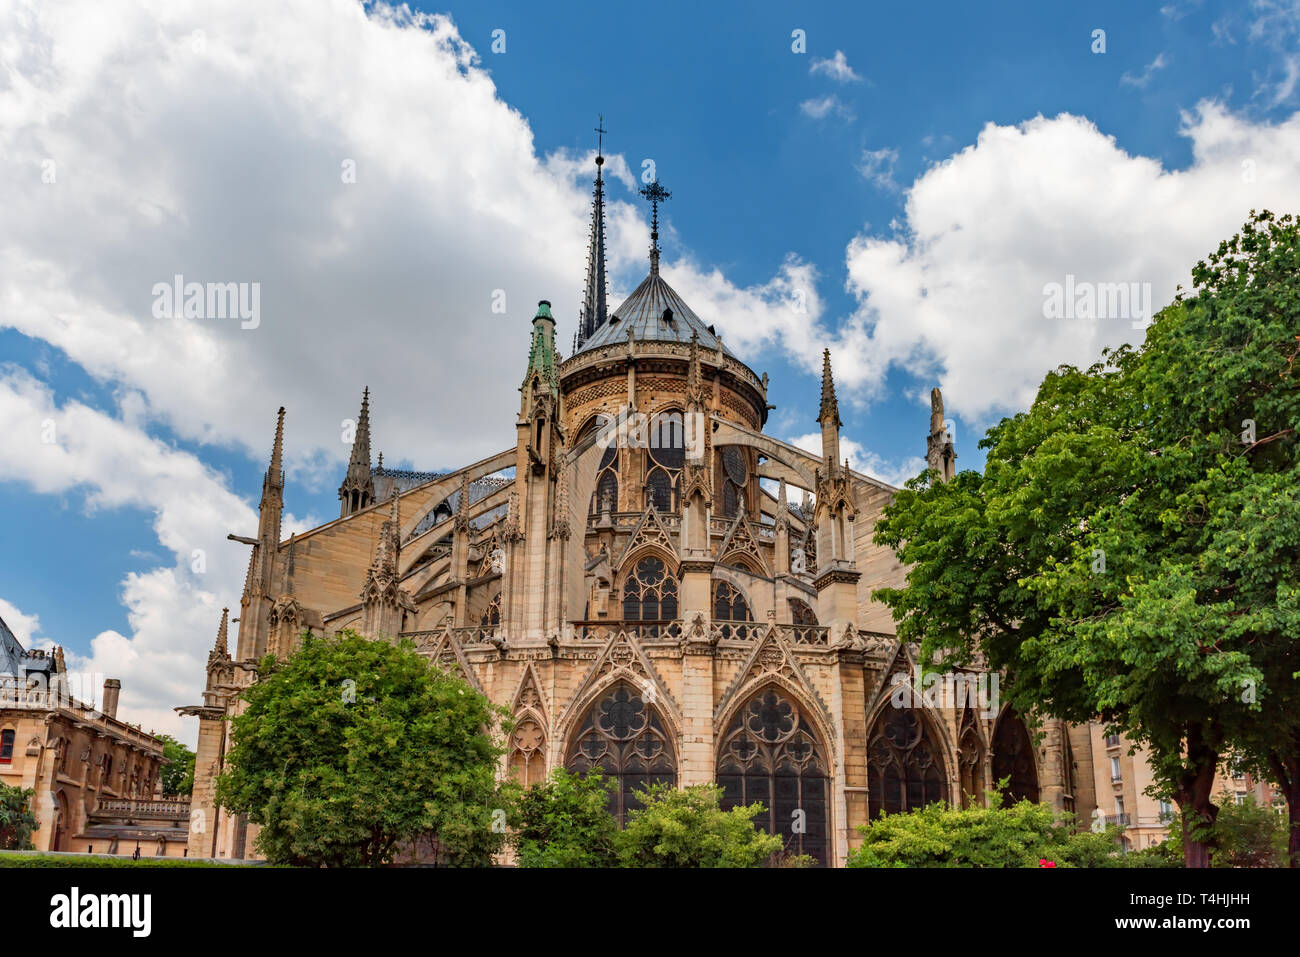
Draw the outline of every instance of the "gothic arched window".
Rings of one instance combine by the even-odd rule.
[[[744,451],[738,446],[728,446],[720,449],[721,469],[722,515],[727,518],[734,517],[744,499],[744,492],[748,479],[748,466]]]
[[[641,805],[634,792],[642,786],[657,783],[676,785],[676,768],[673,746],[659,713],[643,699],[640,691],[621,681],[594,703],[584,717],[566,761],[566,770],[583,775],[596,770],[615,781],[609,800],[609,810],[623,825],[628,811]]]
[[[499,590],[490,601],[481,618],[480,625],[483,628],[495,628],[499,626],[501,622],[501,593]]]
[[[589,510],[592,515],[598,515],[608,507],[609,512],[618,511],[618,473],[617,469],[618,447],[612,442],[605,450],[599,465],[596,489],[592,497]]]
[[[790,598],[789,603],[793,624],[797,626],[815,626],[819,624],[816,613],[807,602],[797,598]]]
[[[663,468],[654,468],[648,476],[646,486],[646,495],[647,505],[652,504],[658,512],[669,512],[673,510],[674,498],[674,481]]]
[[[676,579],[669,573],[663,560],[654,556],[647,556],[638,561],[625,580],[623,590],[623,616],[625,621],[664,621],[675,620],[677,616],[678,585]]]
[[[519,720],[511,736],[511,751],[509,761],[509,767],[516,780],[524,787],[529,787],[543,780],[545,776],[545,734],[536,720],[527,715]]]
[[[959,776],[962,807],[982,806],[986,789],[984,778],[984,749],[979,734],[977,722],[973,710],[968,706],[964,709],[959,736],[958,752]]]
[[[15,732],[11,729],[7,729],[0,733],[0,763],[5,764],[11,763],[14,746]]]
[[[1008,708],[1001,717],[996,728],[992,744],[992,776],[995,782],[1009,776],[1009,786],[1002,792],[1006,805],[1024,799],[1036,803],[1039,798],[1039,789],[1032,744],[1025,726],[1013,710]]]
[[[829,765],[812,725],[796,703],[775,688],[758,691],[735,715],[723,736],[717,767],[717,784],[724,789],[722,808],[761,802],[766,810],[754,820],[766,832],[783,836],[788,853],[812,855],[821,865],[829,864],[828,821]]]
[[[713,607],[713,618],[721,623],[723,637],[734,637],[742,639],[749,637],[750,628],[746,625],[733,623],[753,622],[753,618],[747,602],[742,592],[726,581],[718,581],[714,584]]]
[[[928,733],[924,722],[914,709],[887,707],[878,718],[868,739],[869,783],[869,815],[872,820],[882,813],[900,813],[921,808],[930,803],[947,799],[947,780],[940,751]]]

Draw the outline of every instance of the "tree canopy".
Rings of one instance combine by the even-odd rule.
[[[451,865],[483,866],[503,846],[510,798],[494,780],[501,747],[489,730],[503,713],[463,680],[437,669],[407,641],[396,644],[346,631],[324,639],[304,632],[301,648],[282,662],[270,656],[260,664],[259,679],[244,692],[246,708],[232,720],[233,744],[217,786],[218,803],[261,826],[256,845],[270,862],[315,866],[371,866],[387,863],[407,843],[433,834],[442,859]]]
[[[1285,788],[1292,810],[1292,854],[1300,850],[1300,696],[1297,639],[1300,623],[1300,500],[1296,493],[1300,471],[1300,368],[1300,228],[1293,217],[1261,212],[1192,271],[1193,288],[1158,313],[1140,348],[1120,347],[1086,370],[1063,366],[1047,375],[1031,408],[992,427],[980,444],[988,450],[985,473],[963,472],[947,483],[913,479],[886,510],[875,536],[910,566],[906,587],[881,593],[899,623],[900,638],[922,642],[926,658],[958,662],[978,653],[1007,674],[1006,690],[1017,710],[1083,721],[1099,717],[1150,748],[1159,788],[1176,798],[1187,820],[1187,863],[1208,864],[1204,834],[1218,812],[1210,795],[1215,768],[1229,750],[1266,769]]]

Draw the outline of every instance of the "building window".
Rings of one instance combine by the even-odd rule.
[[[744,624],[732,624],[752,622],[753,618],[744,595],[727,581],[717,581],[714,587],[714,599],[713,616],[715,620],[721,623],[722,637],[745,639],[750,636],[750,627]]]
[[[515,778],[522,787],[529,787],[543,780],[545,776],[545,735],[540,725],[532,717],[524,717],[516,726],[511,738],[510,768]]]
[[[14,748],[15,732],[11,729],[7,729],[0,733],[0,764],[10,764],[12,761],[12,756]]]
[[[809,604],[799,598],[792,598],[788,600],[793,624],[800,627],[815,626],[819,624],[816,614]]]
[[[566,769],[581,776],[595,770],[616,782],[609,795],[609,810],[623,825],[628,811],[641,805],[636,792],[643,786],[658,783],[676,785],[676,767],[671,741],[659,713],[642,698],[640,692],[621,681],[587,711],[566,762]]]
[[[495,629],[500,625],[501,617],[501,593],[499,590],[490,601],[481,618],[480,624],[483,629]]]
[[[657,512],[673,512],[674,496],[674,483],[667,472],[660,468],[655,468],[649,474],[646,485],[646,497],[647,505],[653,505]]]
[[[1128,823],[1125,811],[1125,804],[1122,796],[1115,796],[1115,805],[1116,823],[1125,827]]]
[[[1122,780],[1122,771],[1120,758],[1117,756],[1110,757],[1111,773],[1111,777],[1112,781],[1118,781]]]
[[[748,478],[748,467],[744,451],[736,446],[728,446],[721,449],[722,515],[727,518],[734,517],[744,499],[744,492]]]
[[[1159,803],[1159,817],[1162,823],[1172,820],[1174,813],[1171,801],[1167,799],[1161,799]]]
[[[1010,779],[1008,787],[1002,792],[1007,805],[1024,800],[1037,803],[1039,799],[1039,787],[1032,744],[1023,722],[1013,710],[1007,709],[999,720],[992,742],[992,768],[991,779],[995,782],[1005,777]]]
[[[782,836],[788,853],[811,855],[820,865],[828,864],[828,765],[814,728],[795,703],[773,688],[758,693],[733,718],[723,738],[717,769],[717,783],[723,790],[723,809],[761,802],[765,812],[754,819],[756,824],[768,833]]]
[[[901,813],[921,808],[933,802],[947,800],[948,784],[940,751],[933,742],[922,719],[913,709],[886,708],[877,720],[869,739],[869,813],[872,820],[884,813]]]
[[[598,477],[595,491],[590,504],[590,513],[595,516],[606,510],[613,512],[618,511],[618,475],[617,468],[618,448],[617,444],[610,444],[605,450],[598,468]]]
[[[664,562],[657,557],[648,556],[639,560],[625,581],[623,592],[623,616],[625,621],[668,621],[676,619],[678,590],[676,580],[668,573]]]

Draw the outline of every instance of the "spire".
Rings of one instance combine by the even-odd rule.
[[[834,419],[834,425],[837,429],[842,426],[838,411],[838,406],[833,379],[829,348],[824,350],[821,399],[818,422],[824,424],[828,418]]]
[[[285,408],[279,407],[277,425],[271,458],[264,485],[264,493],[267,488],[283,489],[282,455]]]
[[[538,376],[553,396],[558,396],[559,388],[559,380],[555,344],[555,322],[550,309],[551,303],[547,300],[539,300],[538,310],[533,320],[533,331],[527,370],[524,379],[525,397],[532,395],[529,386],[534,376]]]
[[[370,440],[369,399],[368,386],[363,390],[363,399],[358,419],[356,432],[350,457],[349,470],[354,466],[370,471]]]
[[[658,204],[670,198],[672,194],[661,186],[657,179],[640,190],[640,194],[652,203],[652,223],[650,257],[651,276],[657,276],[659,272],[659,260],[660,252],[658,240]]]
[[[228,652],[228,628],[229,608],[223,608],[219,626],[214,644],[213,653],[219,656],[225,656]]]
[[[340,517],[344,517],[369,506],[376,500],[370,460],[371,449],[370,438],[369,394],[367,386],[363,391],[363,397],[347,471],[338,493],[341,503]],[[379,462],[382,470],[382,454]]]
[[[605,235],[602,168],[604,163],[603,150],[603,115],[597,128],[600,137],[596,159],[597,171],[594,188],[593,208],[585,296],[574,351],[598,329],[606,323],[608,317],[605,248]]]
[[[946,427],[944,404],[940,390],[936,386],[931,393],[931,406],[930,429],[927,439],[927,467],[937,473],[938,481],[946,481],[955,477],[955,460],[957,456],[952,436]]]

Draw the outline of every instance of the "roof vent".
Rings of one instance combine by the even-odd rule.
[[[715,328],[712,324],[707,327],[709,333],[716,337],[716,333]]]
[[[620,319],[617,315],[611,315],[608,320],[608,324],[612,326],[619,323]]]
[[[674,316],[671,308],[665,308],[662,315],[662,320],[667,324],[671,326],[674,324]]]

